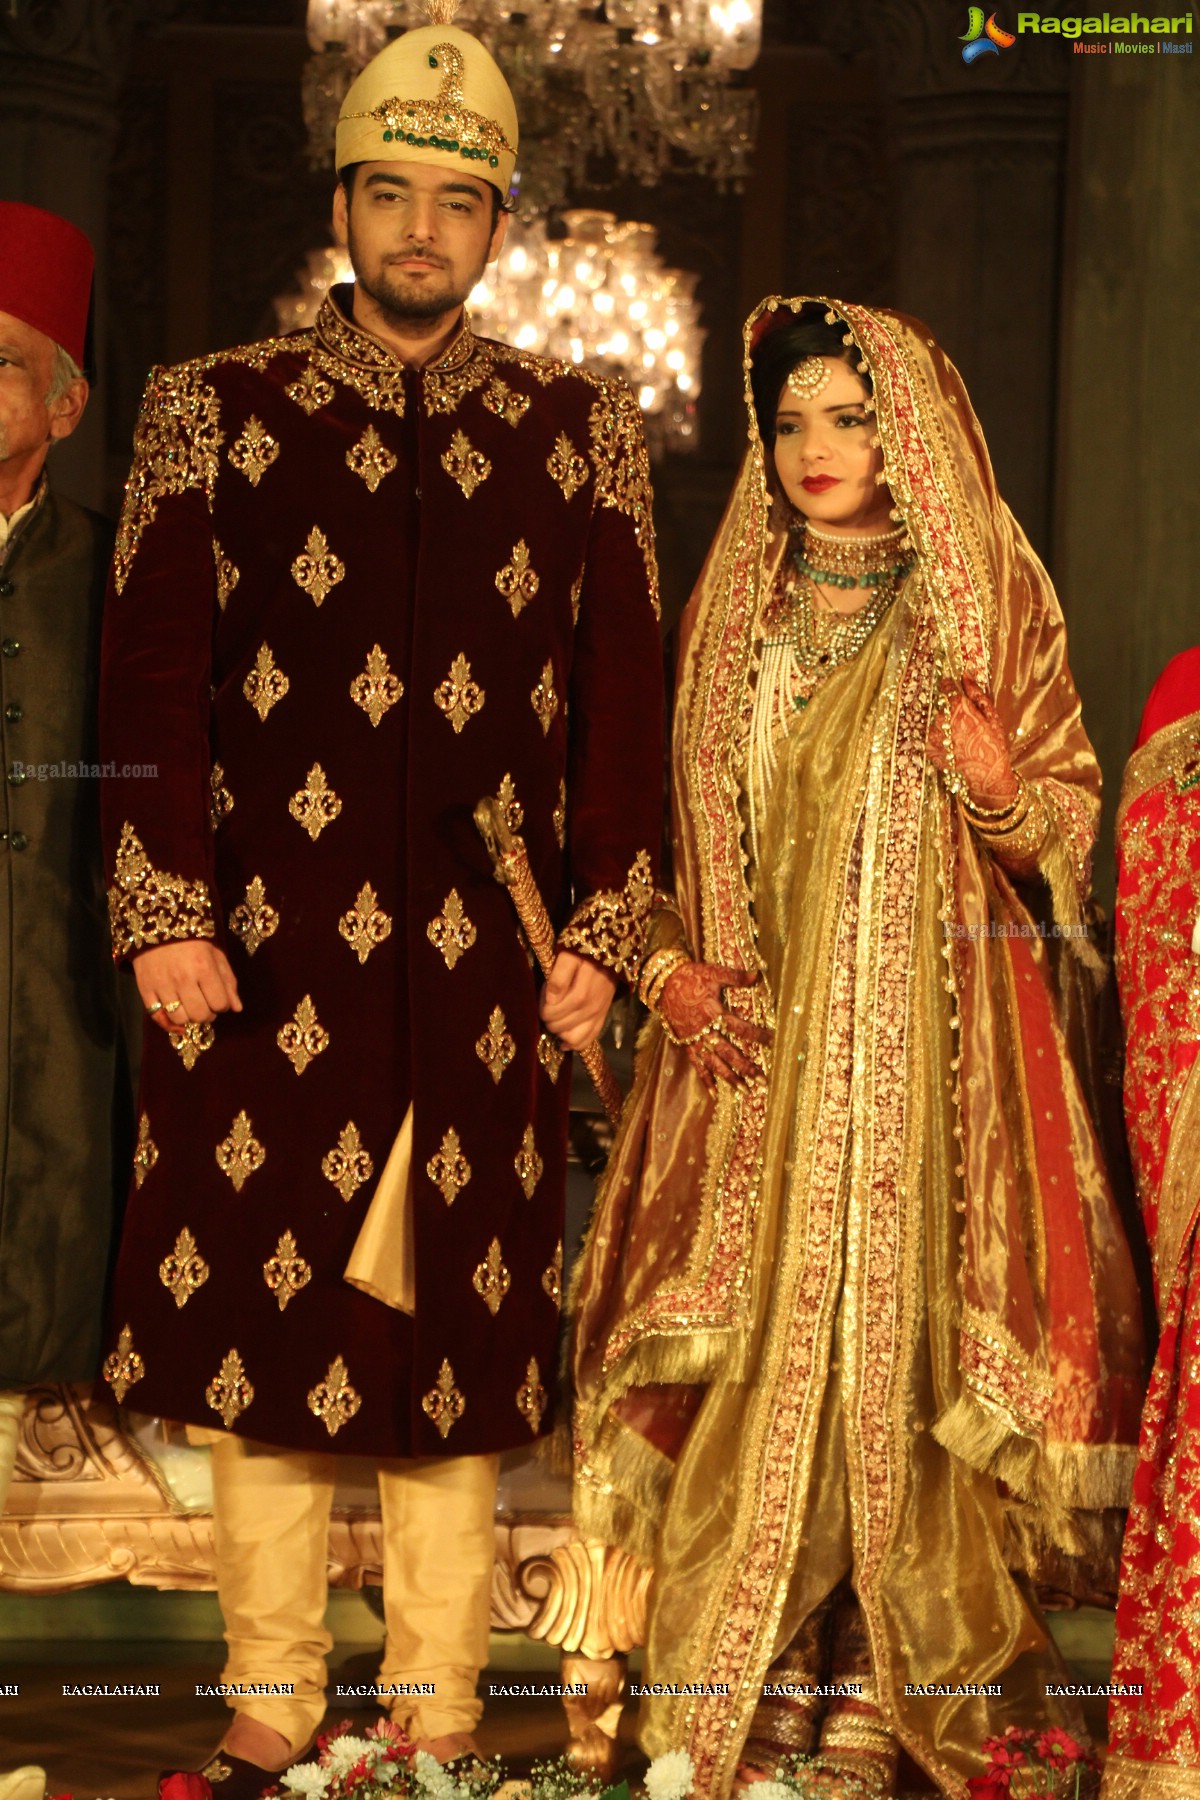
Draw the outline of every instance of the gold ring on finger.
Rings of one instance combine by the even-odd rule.
[[[165,1004],[165,1011],[172,1012],[178,1009],[183,1002],[177,999]]]
[[[164,1008],[164,1004],[160,1001],[156,1001],[149,1005],[147,1009],[148,1015],[152,1016],[156,1014]]]

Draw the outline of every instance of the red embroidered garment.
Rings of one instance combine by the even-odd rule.
[[[624,975],[637,966],[661,828],[661,672],[648,469],[637,402],[626,387],[462,333],[435,365],[408,369],[327,301],[314,329],[152,374],[118,539],[104,644],[103,754],[120,772],[105,784],[104,817],[114,943],[121,955],[178,938],[214,937],[229,954],[245,1008],[175,1039],[147,1030],[134,1179],[117,1275],[107,1378],[119,1402],[288,1447],[390,1456],[497,1452],[549,1429],[557,1357],[569,1064],[537,1020],[537,987],[507,892],[497,884],[472,815],[481,797],[500,795],[565,944]],[[348,1285],[342,1272],[411,1101],[414,1317]]]
[[[1133,1501],[1124,1546],[1113,1682],[1138,1691],[1117,1695],[1110,1709],[1110,1752],[1103,1793],[1111,1800],[1184,1800],[1200,1795],[1200,1287],[1196,1240],[1200,1206],[1200,692],[1199,647],[1176,658],[1161,676],[1148,703],[1136,749],[1126,769],[1118,818],[1119,886],[1116,918],[1119,979],[1127,1045],[1124,1097],[1131,1152],[1152,1251],[1162,1333],[1143,1418]]]

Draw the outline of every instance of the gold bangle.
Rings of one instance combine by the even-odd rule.
[[[644,1004],[653,1011],[659,992],[674,969],[691,960],[689,953],[680,945],[671,945],[654,951],[645,959],[638,983],[638,993]]]
[[[999,808],[987,808],[978,803],[969,792],[964,796],[963,803],[972,820],[1003,821],[1010,821],[1024,802],[1028,802],[1028,788],[1022,777],[1018,775],[1016,791],[1011,801]]]

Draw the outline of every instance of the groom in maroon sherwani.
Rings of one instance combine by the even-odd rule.
[[[517,125],[508,88],[482,45],[450,26],[408,32],[366,69],[342,106],[334,225],[350,249],[358,281],[325,301],[314,329],[151,374],[116,551],[104,649],[103,755],[122,770],[105,787],[114,944],[132,959],[148,1023],[137,1154],[105,1377],[125,1405],[213,1430],[218,1574],[234,1689],[286,1684],[290,1695],[233,1694],[236,1718],[215,1761],[222,1796],[255,1795],[308,1744],[323,1715],[325,1532],[337,1455],[379,1458],[386,1549],[384,1694],[394,1718],[441,1756],[470,1743],[487,1632],[497,1454],[547,1432],[556,1376],[570,1047],[597,1037],[616,983],[637,968],[660,828],[661,676],[648,468],[637,401],[625,386],[475,337],[461,304],[502,241]],[[407,1224],[412,1302],[400,1311],[343,1279],[369,1201],[402,1127],[411,1131]],[[559,932],[559,958],[544,990],[471,817],[480,798],[498,795],[527,842],[534,873]]]

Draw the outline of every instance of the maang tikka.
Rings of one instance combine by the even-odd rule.
[[[832,366],[820,356],[807,356],[798,362],[789,373],[786,382],[787,389],[802,401],[810,402],[816,399],[828,385],[832,375]]]

